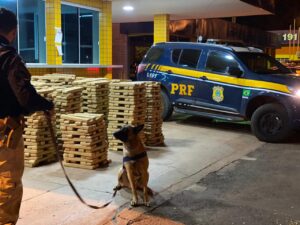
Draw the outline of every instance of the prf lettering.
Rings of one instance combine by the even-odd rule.
[[[195,88],[194,89],[194,85],[189,85],[173,83],[171,85],[171,93],[172,95],[177,94],[184,96],[192,96],[192,94]]]

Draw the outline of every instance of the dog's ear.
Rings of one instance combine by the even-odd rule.
[[[144,128],[144,124],[140,125],[139,125],[133,128],[134,133],[137,134]]]

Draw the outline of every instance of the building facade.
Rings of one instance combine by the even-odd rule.
[[[14,45],[30,69],[33,75],[38,75],[55,72],[66,73],[74,72],[78,75],[89,76],[104,76],[111,77],[112,69],[112,7],[110,1],[92,0],[25,0],[0,0],[0,6],[8,9],[14,12],[18,18],[18,37]]]

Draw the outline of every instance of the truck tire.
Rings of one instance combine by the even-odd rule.
[[[285,107],[277,103],[269,103],[259,107],[254,113],[251,119],[251,127],[252,131],[259,140],[272,143],[276,143],[281,142],[285,140],[290,136],[292,129],[291,122]]]
[[[161,92],[162,100],[163,109],[162,112],[162,117],[164,121],[167,121],[171,116],[173,112],[173,108],[171,103],[169,97],[166,92],[162,90]]]

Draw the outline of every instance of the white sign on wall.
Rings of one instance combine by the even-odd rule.
[[[56,27],[55,30],[55,45],[57,49],[59,57],[60,56],[64,55],[63,54],[62,48],[62,44],[63,34],[61,28]]]

